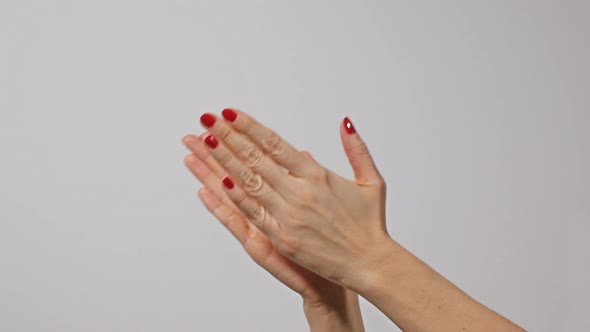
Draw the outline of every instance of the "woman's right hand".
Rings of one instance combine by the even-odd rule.
[[[341,138],[355,176],[353,181],[340,177],[302,154],[269,129],[261,125],[244,113],[224,110],[225,121],[217,121],[215,116],[207,114],[200,119],[212,134],[205,138],[210,154],[238,182],[224,181],[226,187],[222,189],[243,215],[265,234],[275,248],[300,265],[334,283],[355,291],[376,306],[404,331],[445,331],[458,330],[487,331],[523,331],[520,327],[476,301],[389,237],[385,225],[385,184],[364,144],[347,118],[340,125]]]
[[[230,109],[223,111],[224,120],[206,112],[201,118],[201,123],[212,133],[204,139],[210,155],[229,173],[224,181],[227,185],[224,191],[246,217],[267,236],[277,250],[302,266],[341,286],[359,292],[373,278],[372,273],[385,259],[394,243],[387,232],[385,224],[385,183],[377,169],[365,145],[347,117],[340,125],[340,133],[344,149],[354,172],[354,179],[350,180],[338,175],[324,167],[311,158],[307,158],[273,131],[259,123],[247,114]]]

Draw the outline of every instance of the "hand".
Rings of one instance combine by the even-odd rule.
[[[201,122],[212,134],[204,138],[210,154],[230,175],[223,180],[225,193],[247,219],[259,229],[270,242],[267,246],[275,249],[300,265],[339,285],[353,289],[366,265],[379,263],[373,260],[374,252],[390,240],[385,224],[385,184],[363,142],[348,119],[343,120],[340,130],[343,145],[355,175],[353,182],[326,169],[291,146],[275,133],[257,122],[245,113],[232,110],[224,110],[224,121],[211,114],[201,116]]]
[[[183,141],[192,152],[185,159],[185,163],[189,170],[206,186],[199,191],[200,198],[211,213],[215,215],[240,242],[254,261],[269,272],[284,284],[302,296],[306,315],[313,330],[327,330],[324,326],[333,326],[340,331],[364,331],[359,307],[357,294],[329,281],[318,275],[300,266],[278,252],[268,238],[257,228],[250,223],[222,189],[221,178],[228,173],[210,154],[202,141],[209,133],[204,133],[200,139],[192,135],[185,136]],[[301,152],[304,156],[313,159],[309,153]]]
[[[523,331],[519,326],[476,301],[389,237],[385,224],[385,184],[365,146],[347,118],[343,121],[340,130],[343,145],[355,175],[355,181],[350,181],[335,174],[296,150],[268,128],[261,125],[246,114],[227,109],[223,113],[226,120],[221,121],[211,114],[202,115],[201,122],[213,133],[203,138],[212,156],[230,175],[223,179],[225,193],[244,216],[261,230],[275,249],[300,265],[335,283],[360,294],[376,306],[404,331],[438,331],[461,330],[487,331],[506,330]],[[322,326],[319,330],[328,330]]]

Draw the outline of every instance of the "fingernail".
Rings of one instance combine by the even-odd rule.
[[[231,122],[235,121],[235,120],[237,117],[237,113],[231,109],[227,108],[222,111],[222,113],[223,117]]]
[[[204,140],[207,145],[213,149],[217,147],[218,143],[218,141],[216,139],[213,135],[208,135]]]
[[[356,131],[352,123],[348,117],[345,117],[343,123],[344,121],[344,124],[345,128],[348,133],[348,134],[352,134],[356,133]]]
[[[234,187],[234,184],[232,180],[231,180],[228,176],[223,179],[223,184],[224,184],[226,188],[231,189]]]
[[[215,124],[216,120],[215,116],[211,114],[207,113],[204,113],[200,118],[201,123],[207,128],[209,128]]]

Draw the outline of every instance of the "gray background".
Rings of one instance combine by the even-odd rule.
[[[339,121],[348,114],[365,139],[388,183],[388,223],[391,235],[477,299],[532,331],[578,331],[590,329],[588,321],[590,230],[590,100],[590,4],[586,1],[353,1],[113,1],[0,1],[0,331],[306,331],[300,298],[250,261],[237,242],[205,209],[196,196],[198,184],[182,163],[187,152],[180,140],[187,132],[201,133],[198,117],[205,111],[218,112],[226,106],[240,107],[274,129],[300,149],[309,149],[321,163],[343,175],[352,175],[338,137]],[[379,311],[363,301],[362,308],[368,331],[390,331],[395,328]]]

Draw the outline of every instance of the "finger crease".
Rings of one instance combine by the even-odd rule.
[[[250,215],[253,220],[257,225],[261,226],[264,220],[266,213],[266,212],[263,206],[255,206],[257,207],[253,208]]]
[[[219,133],[218,137],[223,140],[227,140],[231,133],[231,129],[227,128],[224,128],[220,134]]]
[[[282,144],[282,141],[279,135],[273,133],[263,139],[263,144],[266,148],[273,156],[277,157],[283,154],[284,148],[284,144]]]
[[[246,190],[251,193],[255,193],[260,191],[262,187],[263,183],[262,179],[260,175],[253,172],[249,169],[245,169],[240,175],[240,177],[245,185]]]
[[[249,166],[252,167],[258,168],[262,163],[264,155],[262,151],[259,149],[253,146],[249,146],[246,150],[243,155]]]

